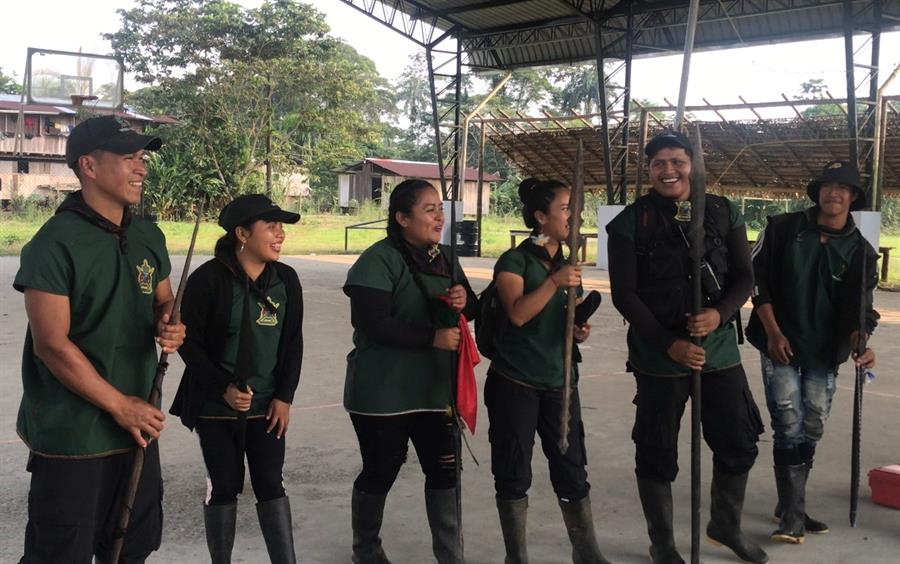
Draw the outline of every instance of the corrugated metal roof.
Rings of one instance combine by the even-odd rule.
[[[845,116],[827,116],[757,120],[691,120],[691,127],[699,126],[702,134],[708,186],[718,191],[745,190],[762,193],[791,192],[802,194],[807,183],[818,174],[824,164],[834,159],[849,160],[849,151]],[[557,178],[567,181],[571,178],[573,162],[579,140],[584,144],[584,183],[589,190],[605,191],[605,156],[598,126],[554,127],[546,124],[540,129],[527,131],[504,127],[504,120],[485,120],[488,139],[505,154],[527,175],[542,178]],[[886,115],[883,181],[885,191],[895,193],[900,190],[900,114],[890,110]],[[646,179],[646,160],[641,171],[636,168],[641,148],[638,144],[640,124],[632,119],[629,132],[627,183],[630,190],[635,187],[638,175],[644,175],[643,190],[650,188]],[[671,126],[671,121],[649,123],[647,139]],[[620,169],[616,162],[620,150],[615,147],[611,156],[614,163],[614,180],[621,180]],[[615,122],[614,140],[621,144],[621,122]],[[558,119],[575,121],[571,116],[563,116]],[[900,102],[900,97],[891,97],[892,102]]]
[[[628,8],[634,11],[636,37],[632,56],[649,56],[683,49],[689,0],[517,0],[503,2],[492,0],[421,0],[402,2],[377,0],[361,3],[370,7],[372,18],[381,19],[378,12],[380,1],[417,17],[430,14],[442,32],[457,25],[472,65],[484,68],[512,68],[591,60],[596,56],[594,22],[600,22],[605,58],[625,59],[625,35]],[[835,36],[843,34],[843,0],[701,0],[695,46],[698,51]],[[879,22],[883,30],[900,29],[900,0],[881,0],[881,18],[878,22],[874,0],[854,0],[855,28],[862,30],[872,29]],[[365,11],[358,0],[342,0]]]

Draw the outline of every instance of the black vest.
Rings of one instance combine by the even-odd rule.
[[[685,314],[691,313],[691,267],[688,249],[688,223],[675,220],[676,207],[674,202],[652,191],[633,203],[635,216],[635,249],[637,257],[637,294],[662,325],[677,335],[685,333]],[[730,210],[726,198],[706,194],[704,261],[702,269],[703,307],[711,307],[718,303],[728,284],[728,260],[726,237],[730,230]]]

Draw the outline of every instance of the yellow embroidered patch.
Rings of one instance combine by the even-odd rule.
[[[141,293],[144,294],[149,295],[153,293],[153,275],[155,271],[155,267],[150,266],[147,259],[145,258],[140,266],[136,266],[136,270],[138,271],[137,280]]]
[[[261,326],[273,327],[278,325],[277,309],[280,305],[272,300],[271,298],[267,297],[267,302],[271,309],[262,303],[256,302],[260,308],[260,315],[256,322],[256,323]]]

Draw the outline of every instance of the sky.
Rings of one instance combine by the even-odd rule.
[[[834,98],[846,97],[842,38],[801,43],[773,45],[695,53],[692,60],[687,104],[703,104],[703,98],[714,104],[739,103],[739,95],[752,102],[780,100],[782,92],[790,97],[799,93],[802,81],[823,78]],[[20,80],[24,71],[27,46],[108,54],[111,46],[99,36],[118,29],[120,21],[115,9],[132,7],[133,0],[92,0],[89,4],[67,0],[29,0],[6,3],[2,12],[3,32],[0,36],[0,66],[6,75],[14,71]],[[382,76],[393,79],[401,73],[409,58],[419,49],[414,43],[338,0],[307,0],[325,14],[333,35],[342,39],[373,60]],[[670,56],[636,59],[633,65],[632,98],[677,102],[681,68],[681,54]],[[881,62],[882,81],[900,62],[900,31],[882,35]],[[867,60],[868,47],[864,37],[857,37],[856,45]],[[256,6],[261,0],[237,0],[241,5]],[[900,95],[900,79],[887,92]],[[126,79],[126,88],[135,86],[134,82]],[[862,70],[857,70],[857,81],[861,80]],[[858,90],[861,96],[867,90],[867,86]]]

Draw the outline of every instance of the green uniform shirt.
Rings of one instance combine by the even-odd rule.
[[[690,369],[672,360],[665,350],[656,349],[644,342],[633,328],[629,326],[627,341],[629,351],[628,362],[634,370],[643,374],[658,376],[678,376],[692,374]],[[737,344],[737,334],[735,325],[733,321],[717,329],[705,337],[701,342],[706,354],[706,362],[702,372],[713,372],[739,365],[741,361],[740,354]],[[607,230],[625,238],[633,243],[635,242],[635,213],[633,205],[628,205],[608,224]],[[730,230],[744,225],[743,218],[734,203],[728,200],[730,216]],[[689,339],[686,329],[678,337]],[[685,284],[691,283],[686,279]]]
[[[504,376],[541,389],[561,389],[564,384],[565,329],[567,298],[565,288],[558,288],[550,300],[536,316],[518,328],[509,322],[497,339],[496,350],[491,363],[491,369]],[[502,254],[495,264],[494,276],[501,272],[508,272],[523,277],[525,295],[534,291],[546,280],[549,270],[539,258],[530,253],[515,249],[510,249]],[[578,375],[577,363],[573,363],[572,384],[577,383]]]
[[[423,411],[446,411],[451,399],[451,363],[454,352],[439,350],[429,346],[421,348],[391,347],[372,342],[362,331],[355,330],[353,334],[354,349],[349,353],[344,392],[344,406],[348,411],[365,414],[389,415]],[[349,270],[345,286],[358,286],[391,292],[393,301],[393,314],[397,319],[421,326],[436,326],[427,301],[400,253],[388,239],[383,239],[365,250]],[[446,294],[450,282],[447,278],[423,274],[419,276],[431,297]]]
[[[135,218],[126,230],[127,254],[120,251],[118,238],[71,211],[52,216],[22,250],[20,266],[13,285],[19,291],[29,288],[69,297],[70,323],[69,338],[84,354],[101,376],[125,395],[148,398],[154,377],[156,364],[154,297],[157,284],[169,276],[170,266],[163,233],[151,222]],[[17,431],[29,448],[37,454],[64,457],[96,457],[127,450],[135,446],[134,439],[107,413],[67,389],[35,355],[30,327],[25,342],[22,367],[23,396],[18,415]]]
[[[259,296],[251,291],[250,295],[251,303],[250,308],[251,348],[253,352],[253,372],[246,381],[253,393],[250,409],[247,413],[247,417],[257,417],[264,416],[273,397],[276,386],[275,369],[278,358],[278,350],[283,324],[281,316],[287,299],[285,284],[275,275],[268,289],[269,306],[264,308]],[[241,325],[244,309],[244,285],[239,279],[232,281],[231,316],[221,362],[222,368],[234,374],[239,346]],[[238,415],[221,397],[206,399],[201,412],[200,418],[225,418],[236,419]]]
[[[830,361],[837,345],[835,331],[831,330],[837,321],[839,305],[836,300],[837,290],[846,278],[851,261],[858,248],[859,238],[855,236],[827,237],[825,243],[820,242],[820,231],[809,219],[808,214],[803,214],[797,237],[785,247],[783,272],[791,273],[792,283],[783,285],[785,311],[775,311],[778,324],[792,346],[793,356],[791,360],[792,365],[808,368],[832,368]]]

